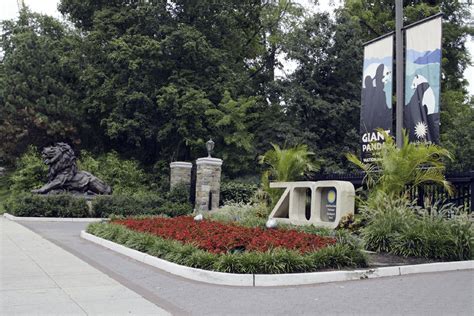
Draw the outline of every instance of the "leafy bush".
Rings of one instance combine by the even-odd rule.
[[[82,151],[78,164],[79,169],[87,171],[93,174],[111,186],[113,190],[113,194],[122,195],[132,195],[149,192],[152,186],[148,176],[143,169],[141,169],[137,161],[133,160],[125,160],[120,158],[116,152],[112,152],[102,155],[97,158],[92,157],[92,155],[86,151]]]
[[[13,194],[16,194],[24,192],[30,192],[31,190],[40,188],[47,180],[48,167],[44,163],[36,147],[30,146],[27,151],[16,161],[16,169],[10,177],[11,184],[10,188]]]
[[[129,247],[175,263],[201,269],[233,273],[260,273],[264,274],[310,272],[326,269],[348,267],[367,267],[367,261],[365,256],[359,249],[348,244],[337,244],[333,246],[329,246],[315,252],[311,252],[303,255],[296,251],[278,248],[263,252],[230,252],[222,254],[213,254],[200,249],[193,245],[180,243],[174,240],[165,239],[145,233],[134,232],[122,226],[108,223],[93,223],[88,226],[87,231],[99,237],[123,244]]]
[[[76,197],[69,195],[50,195],[48,196],[23,193],[9,199],[6,206],[8,212],[15,216],[28,217],[72,217],[79,218],[90,217],[89,209],[84,198]]]
[[[405,130],[403,136],[403,146],[398,148],[393,137],[389,136],[385,131],[381,131],[385,139],[384,147],[374,153],[376,160],[369,163],[363,163],[355,154],[347,154],[346,157],[350,161],[363,170],[366,174],[365,180],[370,191],[369,195],[369,199],[381,193],[397,196],[398,197],[403,195],[407,185],[416,186],[428,182],[432,182],[444,186],[450,193],[452,189],[450,184],[445,178],[444,173],[445,167],[443,162],[443,158],[452,159],[451,153],[439,146],[433,144],[411,143]]]
[[[97,217],[108,217],[111,215],[131,216],[138,215],[157,215],[178,216],[188,214],[192,212],[192,207],[190,203],[182,203],[170,201],[166,201],[163,197],[154,194],[132,196],[124,195],[100,196],[96,197],[92,202],[94,212]]]
[[[259,187],[255,184],[231,181],[227,181],[222,183],[220,191],[220,196],[221,204],[225,205],[229,203],[250,203],[252,198]]]
[[[360,233],[360,229],[365,226],[366,219],[362,216],[358,214],[347,214],[341,218],[340,222],[337,228],[340,229],[344,229],[350,231],[355,234],[359,234]]]
[[[183,183],[179,183],[173,187],[167,195],[167,200],[174,203],[179,203],[184,204],[189,203],[190,199],[190,187],[187,185]]]
[[[278,145],[272,144],[273,149],[269,150],[264,155],[260,157],[260,163],[266,165],[267,169],[262,176],[262,182],[265,190],[271,199],[271,204],[276,204],[281,193],[281,189],[270,189],[269,184],[270,180],[283,181],[294,181],[300,179],[307,171],[314,171],[317,169],[317,165],[312,161],[313,152],[309,151],[307,145],[299,145],[291,148],[285,149],[280,148]]]
[[[115,151],[95,158],[88,152],[82,150],[80,158],[77,162],[80,170],[88,171],[107,183],[112,186],[113,194],[124,195],[135,195],[149,192],[154,188],[154,184],[149,180],[149,177],[136,161],[121,159]],[[21,156],[17,162],[16,169],[11,178],[11,190],[14,195],[23,192],[29,192],[42,186],[47,182],[47,176],[48,168],[44,163],[36,147],[30,146],[27,152]]]

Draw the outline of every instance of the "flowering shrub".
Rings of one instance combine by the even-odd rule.
[[[307,233],[289,230],[268,230],[257,227],[251,228],[205,220],[197,222],[191,217],[181,216],[183,217],[169,218],[128,219],[112,221],[115,224],[122,225],[135,231],[149,233],[167,239],[171,239],[194,245],[201,249],[217,254],[235,250],[244,251],[253,251],[264,252],[270,249],[277,248],[282,248],[299,251],[301,253],[305,253],[314,251],[336,243],[336,239],[329,237],[324,237]]]

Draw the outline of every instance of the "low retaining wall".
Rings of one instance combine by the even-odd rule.
[[[153,266],[172,274],[193,280],[212,284],[223,285],[252,287],[257,286],[292,286],[355,280],[405,275],[419,273],[439,272],[472,269],[474,269],[474,260],[468,261],[449,262],[387,267],[355,270],[302,273],[286,274],[238,274],[218,272],[211,271],[193,268],[176,264],[124,246],[108,240],[95,236],[84,231],[81,231],[81,237],[102,246],[143,263]]]

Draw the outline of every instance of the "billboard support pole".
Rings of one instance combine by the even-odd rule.
[[[396,58],[396,143],[398,148],[402,148],[403,144],[402,132],[403,126],[404,93],[404,74],[403,37],[402,28],[403,30],[403,0],[396,0],[395,5],[395,13],[396,27],[395,36],[396,52],[395,50]]]

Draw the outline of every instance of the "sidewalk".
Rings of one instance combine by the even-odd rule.
[[[0,217],[0,315],[148,315],[170,315],[166,311],[149,302],[142,297],[96,269],[69,253],[19,224]]]

